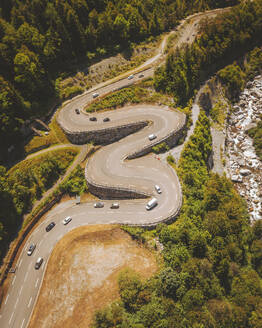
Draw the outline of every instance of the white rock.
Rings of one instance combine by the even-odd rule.
[[[246,176],[250,174],[252,172],[248,169],[240,169],[240,174],[244,176]]]

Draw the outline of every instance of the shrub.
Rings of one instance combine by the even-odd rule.
[[[152,147],[152,151],[157,154],[165,152],[169,150],[170,149],[168,145],[164,142],[161,143],[157,145]]]

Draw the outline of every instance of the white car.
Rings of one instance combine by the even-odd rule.
[[[98,97],[99,95],[99,93],[93,93],[92,96],[94,98]]]
[[[158,137],[154,134],[150,134],[148,137],[149,140],[151,141],[157,138]]]
[[[155,185],[155,189],[159,195],[160,194],[162,193],[161,189],[159,185]]]
[[[119,207],[119,203],[112,203],[111,207],[109,208],[114,209],[118,209]]]
[[[156,198],[152,198],[147,204],[146,206],[146,210],[150,210],[154,208],[154,207],[158,205],[158,202]]]
[[[134,78],[134,77],[133,73],[132,75],[128,76],[128,80],[130,80]]]
[[[70,216],[68,217],[67,217],[61,222],[65,225],[67,225],[72,219]]]

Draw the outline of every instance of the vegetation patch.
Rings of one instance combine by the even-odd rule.
[[[78,151],[74,148],[67,147],[69,148],[54,151],[34,158],[22,161],[7,172],[5,168],[1,166],[0,169],[0,202],[1,206],[0,223],[0,235],[2,238],[0,245],[0,255],[6,246],[6,242],[17,229],[22,220],[22,215],[30,210],[36,200],[41,198],[42,194],[47,190],[51,188],[61,175],[65,172],[67,168],[72,162]]]
[[[224,123],[227,115],[227,103],[221,100],[218,100],[212,107],[210,111],[210,117],[212,118],[213,122],[217,124],[220,127],[224,127]]]
[[[255,148],[257,156],[259,157],[262,162],[262,116],[261,114],[261,118],[256,127],[252,128],[247,131],[248,135],[253,139],[253,144]]]
[[[61,143],[69,143],[69,142],[66,136],[63,131],[58,124],[56,120],[57,112],[56,114],[49,125],[50,131],[48,131],[48,135],[47,135],[43,132],[41,137],[39,136],[34,136],[30,141],[25,147],[24,149],[26,154],[34,153],[35,152],[42,149],[47,148],[53,145]]]
[[[152,151],[157,154],[165,152],[169,150],[170,149],[168,145],[167,146],[166,142],[163,142],[157,145],[152,147]]]
[[[30,159],[22,161],[7,172],[7,182],[17,209],[18,213],[25,213],[31,206],[35,200],[40,198],[43,193],[51,187],[66,170],[72,162],[78,151],[73,148],[67,148],[69,149],[56,150],[49,154],[49,153]]]
[[[85,178],[84,169],[83,170],[79,164],[72,172],[65,181],[61,184],[59,188],[62,193],[66,193],[72,196],[73,195],[80,195],[88,191],[87,183]]]
[[[95,101],[86,107],[86,111],[89,112],[104,110],[116,109],[118,107],[122,107],[127,104],[148,103],[153,103],[160,102],[165,104],[171,102],[169,97],[153,91],[144,87],[136,86],[126,88],[122,89]],[[144,85],[146,84],[141,84]]]

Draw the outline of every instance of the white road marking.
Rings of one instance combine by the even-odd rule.
[[[23,328],[24,322],[25,322],[25,318],[24,318],[21,325],[21,328]]]
[[[24,281],[25,282],[28,276],[28,270],[25,276]]]
[[[16,276],[15,276],[12,282],[12,286],[13,285],[16,279]]]
[[[32,297],[31,297],[28,304],[28,307],[30,307],[32,301]]]
[[[19,294],[20,297],[22,291],[23,285],[20,289]]]
[[[6,304],[9,297],[9,293],[6,298],[5,303]]]
[[[11,316],[9,322],[9,326],[10,324],[14,314],[14,311]]]
[[[39,281],[39,277],[36,282],[35,287],[37,287]]]
[[[41,243],[42,245],[43,240],[41,240],[38,246],[40,247]]]
[[[23,259],[21,259],[19,263],[19,268],[21,266]]]
[[[17,298],[14,308],[16,308],[17,304],[19,300],[19,298]]]

